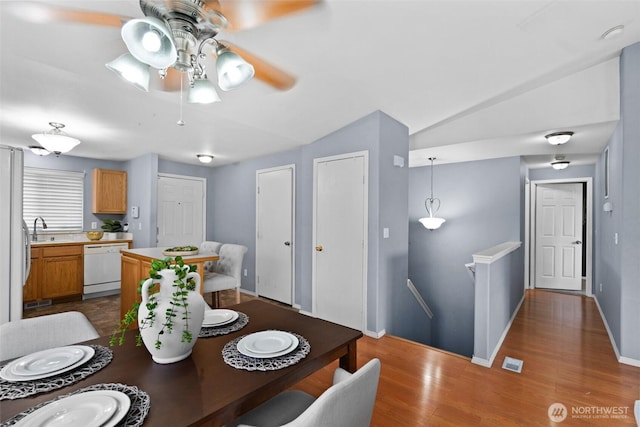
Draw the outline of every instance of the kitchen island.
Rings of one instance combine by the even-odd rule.
[[[152,260],[157,259],[164,259],[168,257],[162,253],[167,248],[140,248],[136,249],[121,249],[121,318],[132,306],[135,301],[140,301],[140,296],[137,291],[138,285],[141,280],[148,277]],[[197,266],[196,272],[200,274],[201,284],[204,280],[204,263],[208,261],[217,261],[219,257],[217,253],[200,251],[197,255],[182,256],[185,264]],[[202,294],[202,286],[200,289]]]

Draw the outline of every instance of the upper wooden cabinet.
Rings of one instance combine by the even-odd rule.
[[[127,171],[100,169],[93,169],[93,176],[92,207],[93,213],[110,214],[126,214],[127,210]]]

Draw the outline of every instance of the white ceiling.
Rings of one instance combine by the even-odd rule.
[[[314,141],[378,109],[408,126],[410,135],[410,166],[426,164],[433,155],[442,163],[521,155],[533,167],[545,167],[555,154],[563,154],[574,164],[594,163],[619,118],[618,59],[621,48],[640,41],[640,0],[472,1],[327,0],[308,10],[222,37],[295,75],[299,79],[291,90],[280,92],[255,79],[232,92],[220,92],[223,102],[209,105],[183,105],[184,128],[177,126],[181,111],[180,92],[139,91],[120,80],[103,65],[126,51],[117,28],[65,23],[39,23],[28,7],[33,1],[0,1],[0,143],[24,147],[34,144],[29,135],[48,129],[50,120],[65,123],[67,133],[83,143],[66,155],[126,161],[152,151],[169,160],[197,164],[196,153],[215,154],[214,166],[288,150]],[[65,7],[143,17],[136,0],[50,1]],[[576,132],[571,142],[559,148],[546,144],[543,135],[562,129]],[[605,41],[599,36],[616,25],[626,26],[622,36]]]

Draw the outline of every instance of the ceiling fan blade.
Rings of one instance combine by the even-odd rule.
[[[37,23],[44,23],[48,22],[61,23],[76,23],[114,27],[120,28],[124,23],[131,19],[130,17],[92,11],[68,9],[42,3],[28,2],[22,2],[20,5],[15,7],[13,11],[16,15],[23,19]]]
[[[320,0],[219,0],[221,12],[227,19],[230,25],[227,30],[231,31],[251,28],[273,19],[291,14],[312,7],[320,2]]]
[[[254,67],[255,73],[254,77],[280,90],[287,90],[294,86],[296,79],[294,76],[247,51],[226,41],[219,40],[221,43],[240,56]]]

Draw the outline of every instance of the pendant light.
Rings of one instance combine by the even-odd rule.
[[[38,142],[43,148],[58,155],[69,151],[81,143],[78,139],[68,136],[60,130],[66,126],[64,124],[55,122],[49,122],[49,125],[53,127],[50,131],[32,135],[32,138]]]
[[[433,176],[433,161],[437,158],[433,157],[428,158],[431,162],[431,194],[429,198],[425,199],[425,208],[428,214],[428,217],[424,217],[419,219],[420,223],[426,228],[430,230],[438,229],[445,221],[445,219],[434,216],[440,208],[440,199],[433,197],[433,185],[434,181]]]

